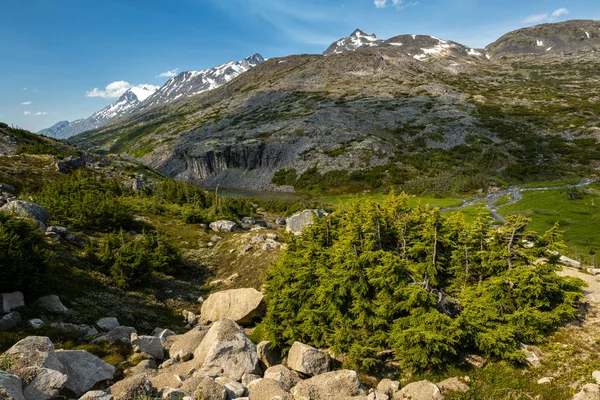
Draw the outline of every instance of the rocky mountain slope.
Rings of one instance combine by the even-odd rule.
[[[261,190],[326,189],[352,190],[375,187],[379,184],[399,184],[416,192],[469,191],[529,179],[551,179],[573,173],[592,173],[599,166],[598,123],[599,99],[593,95],[600,85],[596,78],[600,60],[592,53],[566,55],[552,52],[521,58],[523,52],[506,49],[500,59],[498,42],[483,51],[431,36],[403,35],[383,41],[364,39],[377,45],[348,48],[347,44],[365,36],[357,30],[349,41],[338,41],[327,51],[329,55],[300,55],[268,60],[220,88],[171,105],[151,108],[94,131],[73,138],[72,142],[89,149],[126,154],[172,177],[208,186]],[[592,22],[577,21],[545,27],[562,33],[570,25],[580,25],[584,30]],[[563,36],[564,46],[580,46],[580,36]],[[537,27],[512,33],[514,40],[529,37]],[[276,172],[280,180],[272,184]]]
[[[132,113],[138,107],[152,94],[158,89],[151,85],[144,85],[140,87],[133,87],[125,92],[116,102],[106,107],[87,118],[83,119],[79,119],[72,122],[66,121],[61,121],[49,128],[40,131],[39,134],[60,139],[64,139],[86,131],[96,129],[111,121]]]

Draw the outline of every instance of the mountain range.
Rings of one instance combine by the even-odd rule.
[[[240,61],[234,61],[212,68],[196,71],[186,71],[170,79],[161,88],[151,85],[142,85],[130,88],[114,103],[106,107],[87,118],[73,121],[61,121],[48,128],[42,130],[37,133],[54,138],[65,139],[83,132],[99,128],[114,120],[155,106],[169,104],[178,100],[187,98],[218,87],[228,82],[240,74],[265,61],[260,54],[255,54]]]
[[[401,35],[385,40],[358,30],[332,44],[322,55],[295,55],[267,60],[220,87],[168,104],[157,104],[70,139],[72,143],[95,151],[117,153],[137,160],[172,177],[210,187],[263,190],[303,191],[372,189],[384,185],[400,185],[417,192],[440,193],[482,190],[495,185],[594,172],[600,167],[599,123],[600,107],[598,72],[600,68],[600,22],[587,20],[541,25],[508,33],[483,49],[475,49],[452,41],[425,35]]]

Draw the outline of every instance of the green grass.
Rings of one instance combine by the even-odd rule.
[[[545,181],[525,184],[520,186],[523,188],[543,188],[547,187],[549,188],[553,187],[557,187],[576,184],[582,181],[581,179],[575,178],[570,178],[572,179],[567,179],[555,181]]]
[[[340,204],[345,207],[352,201],[356,199],[363,200],[371,200],[380,203],[384,200],[385,195],[381,193],[369,193],[367,194],[349,194],[337,195],[319,196],[315,197],[315,201],[336,205]],[[462,200],[451,198],[416,197],[408,197],[408,205],[413,208],[419,205],[426,205],[443,208],[454,207],[462,205]]]
[[[568,248],[566,253],[571,256],[579,255],[584,262],[590,262],[591,258],[590,251],[600,251],[600,209],[600,196],[599,185],[595,183],[586,189],[581,189],[582,199],[568,200],[566,189],[561,189],[523,193],[523,199],[517,203],[501,207],[499,211],[502,215],[522,214],[532,218],[532,222],[529,227],[536,232],[541,233],[552,227],[557,221],[564,232],[564,239]]]
[[[494,206],[500,206],[504,205],[508,203],[512,200],[512,197],[509,195],[502,195],[494,204]]]

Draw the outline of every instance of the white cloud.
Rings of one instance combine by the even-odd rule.
[[[31,111],[26,111],[22,114],[24,115],[28,116],[26,115],[31,115]]]
[[[43,111],[39,111],[34,113],[31,111],[25,111],[23,114],[23,115],[28,116],[32,115],[39,116],[43,116],[48,114],[48,112]]]
[[[553,18],[554,17],[560,17],[560,16],[569,14],[569,10],[565,8],[560,8],[556,10],[552,13]]]
[[[24,101],[26,102],[22,102],[21,105],[30,105],[33,103],[30,101]]]
[[[376,8],[384,8],[389,6],[393,6],[400,9],[411,6],[414,6],[418,4],[418,1],[400,0],[373,0]]]
[[[561,16],[570,14],[568,8],[559,8],[552,12],[551,14],[547,13],[538,14],[529,16],[522,21],[523,23],[530,24],[538,24],[544,22],[553,22],[557,20]]]
[[[41,116],[46,115],[49,113],[45,112],[39,111],[34,114],[37,116]]]
[[[163,72],[157,77],[165,77],[170,78],[175,76],[178,74],[179,68],[174,68],[176,69],[169,70],[165,72]]]
[[[106,86],[104,90],[101,90],[95,87],[93,90],[86,92],[86,96],[89,97],[113,98],[117,98],[124,94],[132,85],[125,81],[114,81]]]

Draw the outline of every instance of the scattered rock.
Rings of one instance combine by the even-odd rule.
[[[210,239],[211,241],[211,242],[215,243],[215,244],[222,240],[222,237],[221,237],[217,235],[213,235],[213,237],[212,235]]]
[[[68,233],[68,229],[64,227],[56,226],[48,226],[46,230],[46,232],[55,233],[60,235],[64,235]]]
[[[260,370],[256,347],[245,334],[243,330],[231,319],[227,318],[222,318],[213,324],[207,333],[204,339],[194,353],[194,358],[201,367],[201,371],[205,373],[214,373],[223,376],[227,376],[239,382],[245,373],[258,374]]]
[[[484,358],[478,355],[474,354],[468,354],[464,356],[464,361],[476,368],[483,368],[487,362],[488,361]]]
[[[209,225],[210,229],[216,232],[232,232],[236,230],[237,229],[237,225],[235,222],[226,220],[219,220],[221,221],[217,221],[213,222]]]
[[[32,319],[28,321],[29,326],[30,326],[35,329],[37,329],[46,323],[43,320],[39,319]]]
[[[63,304],[58,296],[54,295],[47,295],[49,296],[44,296],[37,300],[36,305],[42,308],[47,311],[59,314],[63,314],[69,311],[67,307]]]
[[[145,399],[153,395],[153,388],[151,382],[146,374],[139,374],[122,380],[114,384],[110,389],[110,393],[116,400],[132,400]]]
[[[244,246],[243,246],[239,253],[240,255],[244,255],[248,253],[254,249],[255,248],[251,245],[249,244]]]
[[[81,396],[96,385],[101,382],[113,379],[115,367],[105,362],[91,353],[81,350],[56,350],[56,356],[64,367],[64,371],[68,377],[67,383],[65,388],[77,396]]]
[[[4,353],[11,358],[11,371],[15,371],[29,367],[36,367],[52,369],[61,372],[65,372],[64,367],[60,360],[56,357],[54,346],[48,337],[34,336],[30,336],[18,342]]]
[[[597,384],[590,384],[583,386],[582,390],[573,396],[572,400],[596,400],[600,399],[600,386]]]
[[[319,375],[330,371],[330,356],[310,346],[308,346],[299,342],[294,342],[288,354],[287,367],[293,370],[309,376]]]
[[[49,220],[50,216],[49,212],[43,207],[39,205],[32,203],[19,200],[16,200],[5,205],[0,208],[3,211],[15,213],[24,217],[25,217],[40,221],[45,224]]]
[[[4,371],[0,369],[0,399],[13,400],[25,400],[22,389],[22,383],[20,378],[14,375]]]
[[[226,389],[227,395],[229,399],[236,399],[242,397],[246,394],[247,390],[245,386],[238,382],[227,377],[219,377],[215,379],[215,382],[221,385]]]
[[[53,323],[49,325],[53,328],[59,330],[67,334],[76,338],[88,337],[93,336],[98,334],[98,331],[94,328],[88,325],[79,325],[70,323],[66,323],[60,322],[62,323]]]
[[[537,349],[532,346],[529,346],[521,343],[518,348],[524,353],[527,364],[533,367],[537,367],[541,366],[541,360],[538,353]]]
[[[390,398],[387,394],[377,391],[373,391],[371,388],[371,390],[368,396],[367,395],[367,400],[389,400]]]
[[[283,218],[277,218],[276,220],[276,224],[280,226],[285,226],[286,224],[286,220]]]
[[[160,360],[164,360],[164,352],[161,339],[155,336],[139,336],[135,333],[132,333],[130,337],[134,352],[142,353],[147,355],[155,359]]]
[[[161,398],[164,400],[182,400],[184,396],[184,393],[179,390],[175,388],[168,387],[162,390]]]
[[[249,398],[253,400],[269,400],[273,399],[284,400],[292,400],[295,398],[283,388],[282,383],[271,379],[258,379],[251,382],[248,387],[249,394]]]
[[[112,400],[114,399],[112,395],[103,391],[99,390],[94,390],[96,391],[90,391],[86,393],[81,397],[80,396],[79,400]]]
[[[176,334],[176,333],[168,329],[158,328],[159,327],[155,328],[151,336],[155,336],[161,339],[164,343],[168,337],[177,335]]]
[[[107,333],[93,340],[92,343],[95,344],[103,342],[107,342],[113,344],[119,342],[127,343],[131,344],[131,334],[137,333],[136,329],[132,327],[120,326],[113,329]]]
[[[300,382],[292,389],[293,396],[308,398],[312,400],[324,400],[356,396],[364,396],[365,392],[356,372],[349,370],[340,370],[321,374]]]
[[[261,379],[261,377],[257,375],[253,374],[244,374],[242,377],[242,384],[248,387],[249,384],[255,380],[260,379]]]
[[[23,392],[24,396],[26,400],[48,400],[57,397],[60,391],[65,387],[68,378],[67,375],[57,371],[45,368],[34,367],[30,367],[20,371],[21,378],[25,386]]]
[[[467,384],[455,377],[452,377],[440,382],[436,385],[441,391],[443,394],[447,394],[457,392],[467,392],[471,388]]]
[[[325,216],[324,211],[320,210],[305,210],[289,217],[286,221],[286,232],[291,233],[295,235],[300,235],[305,227],[312,224],[316,215],[317,218],[321,218]]]
[[[154,360],[148,359],[147,360],[143,360],[138,364],[126,370],[127,375],[131,376],[134,375],[144,374],[148,374],[149,376],[153,374],[157,371],[158,367],[157,363]]]
[[[264,374],[264,379],[271,379],[277,381],[281,383],[283,388],[288,391],[293,387],[297,385],[302,379],[283,365],[277,365],[268,368]]]
[[[210,377],[205,377],[200,385],[200,386],[203,400],[226,400],[227,396],[225,388],[221,385],[217,383]]]
[[[5,315],[1,318],[0,319],[0,331],[5,331],[13,328],[19,324],[22,320],[20,314],[16,311],[14,311],[10,313]]]
[[[168,337],[164,347],[169,350],[169,357],[174,358],[182,351],[186,351],[193,354],[196,350],[206,335],[207,331],[191,330],[182,335],[177,335]]]
[[[15,187],[11,185],[9,185],[5,183],[0,183],[0,192],[15,193],[16,191]]]
[[[18,291],[10,293],[4,293],[1,295],[2,301],[2,313],[8,313],[12,311],[17,308],[25,306],[24,297],[22,293]]]
[[[237,324],[244,325],[250,324],[254,319],[264,315],[265,309],[262,293],[252,288],[245,288],[243,289],[235,289],[218,292],[210,295],[206,301],[202,304],[201,313],[202,320],[209,322],[216,321],[222,318],[232,318]]]
[[[257,351],[258,357],[262,364],[267,368],[280,364],[282,360],[280,353],[273,348],[272,347],[272,343],[269,341],[261,341],[257,346]]]
[[[382,379],[377,386],[377,391],[378,391],[385,394],[390,398],[392,398],[396,392],[400,391],[400,382],[391,380],[389,379]]]
[[[551,384],[554,379],[553,377],[544,377],[540,379],[536,382],[540,385],[544,385]],[[438,385],[439,387],[439,384]]]
[[[581,268],[581,263],[578,261],[572,259],[563,255],[560,256],[560,261],[564,264],[571,267],[579,269]]]
[[[395,400],[401,400],[405,399],[410,400],[443,400],[444,398],[438,386],[427,380],[422,381],[414,382],[407,385],[394,395],[393,398]]]
[[[113,317],[108,317],[100,319],[96,323],[96,325],[103,331],[108,332],[116,328],[120,327],[120,324],[117,318]]]

